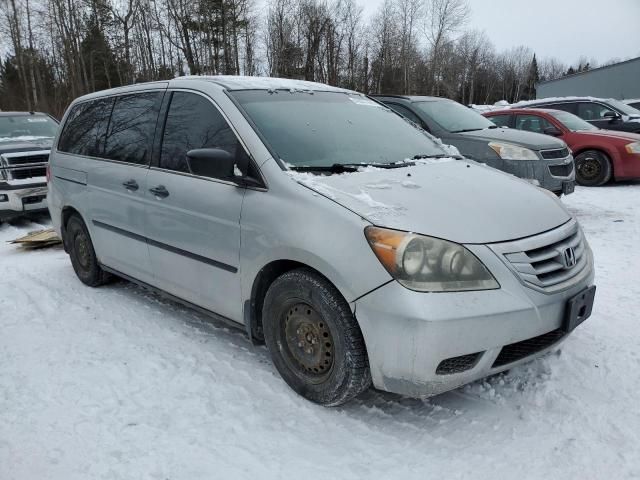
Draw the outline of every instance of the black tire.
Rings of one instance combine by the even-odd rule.
[[[595,150],[588,150],[581,153],[575,157],[576,175],[576,180],[580,185],[587,186],[600,186],[606,184],[611,178],[613,172],[611,162],[607,155],[602,152]]]
[[[71,261],[74,270],[79,279],[85,284],[91,287],[97,287],[106,283],[110,280],[111,276],[101,268],[97,261],[94,248],[88,231],[84,222],[79,216],[74,214],[68,220],[65,230],[65,242]]]
[[[367,354],[362,333],[347,303],[334,286],[323,277],[311,270],[302,268],[285,273],[274,281],[267,292],[264,303],[262,317],[266,344],[275,367],[289,386],[300,395],[316,403],[326,406],[337,406],[347,402],[370,387],[371,379]]]

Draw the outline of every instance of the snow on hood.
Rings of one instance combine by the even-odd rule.
[[[322,195],[351,210],[375,225],[434,236],[461,243],[487,243],[505,241],[534,235],[558,227],[572,218],[554,196],[515,177],[474,162],[444,159],[420,162],[414,166],[394,169],[365,168],[358,172],[326,176],[295,172],[288,172],[294,180],[315,192],[314,195]]]

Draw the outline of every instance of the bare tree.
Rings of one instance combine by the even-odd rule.
[[[432,75],[432,94],[438,95],[440,92],[440,82],[442,75],[443,54],[444,46],[450,40],[450,36],[461,28],[466,22],[469,16],[469,9],[467,0],[426,0],[426,11],[425,33],[431,47],[430,64]]]

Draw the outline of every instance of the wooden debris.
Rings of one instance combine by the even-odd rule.
[[[53,229],[48,229],[31,232],[23,237],[18,238],[8,242],[12,244],[17,244],[26,249],[36,249],[53,247],[62,243],[61,240]]]

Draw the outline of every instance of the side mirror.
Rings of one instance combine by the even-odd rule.
[[[234,173],[235,159],[230,153],[222,149],[208,148],[190,150],[187,153],[187,162],[191,173],[195,175],[224,179],[229,179],[234,177]]]
[[[563,135],[563,132],[555,126],[546,127],[543,131],[544,134],[547,135],[558,137]]]
[[[607,119],[607,118],[611,120],[612,121],[621,118],[621,116],[616,112],[612,111],[608,111],[603,114],[603,118]]]

